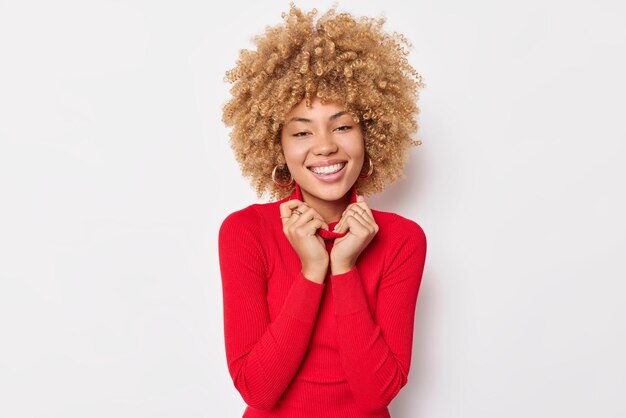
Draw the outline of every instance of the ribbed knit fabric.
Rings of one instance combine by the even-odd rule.
[[[226,360],[234,385],[248,406],[242,416],[246,418],[275,417],[300,418],[389,418],[388,405],[407,382],[411,359],[415,308],[426,256],[426,236],[418,223],[393,213],[370,209],[380,229],[349,272],[332,276],[330,265],[324,284],[315,283],[302,275],[300,259],[282,231],[279,206],[288,199],[303,198],[298,184],[291,196],[275,202],[251,205],[228,215],[220,226],[218,244],[222,283]],[[319,229],[330,255],[335,238],[343,235]],[[356,188],[352,186],[350,203],[356,202]],[[330,224],[331,231],[337,221]]]

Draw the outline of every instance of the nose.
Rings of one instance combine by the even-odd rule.
[[[338,147],[331,134],[325,132],[316,136],[313,150],[315,154],[326,155],[331,154],[337,151]]]

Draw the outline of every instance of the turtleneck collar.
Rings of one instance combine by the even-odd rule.
[[[329,228],[328,231],[322,228],[319,228],[316,233],[326,240],[343,237],[347,234],[347,231],[340,233],[332,232],[332,230],[339,221],[336,221],[328,224]],[[302,195],[300,187],[296,181],[295,188],[288,200],[297,199],[304,202]],[[357,202],[356,182],[350,189],[350,200],[348,204],[355,203]]]

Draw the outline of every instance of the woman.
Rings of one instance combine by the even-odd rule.
[[[389,36],[380,30],[385,19],[359,19],[331,9],[314,22],[315,10],[305,14],[292,4],[284,25],[267,28],[264,36],[255,38],[257,51],[242,50],[236,67],[227,73],[233,97],[224,107],[224,123],[232,127],[231,144],[244,175],[252,178],[260,198],[268,190],[275,202],[251,205],[226,216],[219,231],[219,251],[224,307],[224,325],[227,365],[235,386],[248,406],[243,417],[390,417],[387,406],[407,382],[410,366],[415,306],[425,261],[426,238],[419,224],[399,215],[370,208],[362,195],[383,191],[386,183],[401,178],[409,147],[420,143],[409,138],[416,129],[418,89],[424,86],[418,73],[406,62],[403,35]]]

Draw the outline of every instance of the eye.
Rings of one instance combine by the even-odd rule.
[[[307,132],[303,132],[305,131],[301,132],[298,132],[294,134],[293,135],[293,136],[298,137],[299,137],[303,136],[307,134]]]
[[[335,129],[343,131],[348,130],[352,128],[352,126],[347,125],[341,126]]]

